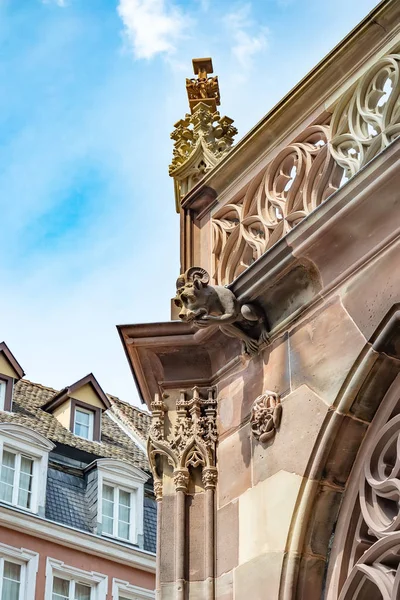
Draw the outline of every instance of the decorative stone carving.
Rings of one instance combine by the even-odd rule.
[[[163,487],[162,480],[158,479],[154,480],[154,489],[156,500],[158,501],[162,499],[163,491]]]
[[[254,401],[251,411],[250,423],[252,432],[255,438],[262,443],[265,443],[274,437],[281,421],[282,407],[279,396],[277,393],[270,391],[266,391]]]
[[[400,446],[400,422],[398,398],[395,414],[379,431],[371,425],[371,435],[367,435],[358,460],[362,467],[358,490],[350,485],[353,502],[353,510],[349,509],[349,503],[344,516],[349,526],[345,533],[342,529],[339,534],[344,541],[344,545],[341,549],[337,569],[339,584],[338,595],[333,588],[327,593],[327,598],[342,600],[398,600],[400,596]]]
[[[193,63],[198,79],[187,79],[186,83],[191,111],[191,114],[186,114],[184,119],[177,122],[171,136],[174,142],[173,157],[169,170],[170,176],[174,178],[175,195],[177,211],[179,212],[181,199],[186,195],[207,172],[211,170],[230,149],[237,131],[233,125],[233,120],[225,116],[222,117],[215,107],[220,103],[218,77],[207,78],[207,72],[212,72],[212,66],[211,59],[194,59]]]
[[[187,491],[190,475],[190,467],[201,467],[203,471],[204,483],[211,486],[211,473],[214,473],[214,487],[216,482],[216,471],[215,467],[217,435],[216,420],[217,402],[214,398],[214,393],[212,388],[207,389],[202,395],[199,388],[195,387],[192,392],[192,396],[188,398],[186,392],[182,391],[176,405],[176,420],[170,434],[166,436],[165,427],[165,414],[167,409],[163,400],[157,394],[152,404],[152,424],[149,431],[148,446],[148,457],[155,481],[161,482],[161,475],[157,461],[158,457],[164,456],[173,469],[173,476],[176,491]],[[156,494],[162,494],[162,485],[157,485]]]
[[[184,321],[193,323],[196,327],[203,328],[211,326],[218,326],[222,332],[231,337],[242,339],[244,352],[249,355],[253,355],[257,353],[261,344],[268,341],[268,336],[265,316],[261,308],[252,303],[241,304],[236,298],[232,291],[225,287],[209,285],[209,275],[205,270],[199,267],[192,267],[179,277],[176,284],[177,290],[174,302],[179,309],[179,318]]]
[[[215,489],[218,477],[218,472],[216,467],[207,467],[203,469],[202,475],[202,479],[205,489]]]
[[[333,113],[331,124],[331,152],[336,161],[343,167],[348,178],[352,176],[381,151],[400,135],[400,116],[399,112],[400,90],[400,45],[394,51],[376,61],[339,101]]]
[[[179,468],[174,471],[173,477],[176,491],[182,491],[186,492],[187,490],[188,485],[189,481],[189,472],[187,468]]]
[[[339,187],[343,171],[335,162],[328,149],[329,135],[329,126],[325,124],[308,127],[289,145],[278,153],[274,160],[250,183],[244,196],[234,203],[223,206],[215,212],[212,221],[213,226],[215,270],[214,279],[219,285],[225,285],[231,282],[313,210],[325,200]]]

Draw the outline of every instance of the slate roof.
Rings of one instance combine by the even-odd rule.
[[[15,383],[13,397],[12,413],[0,412],[0,422],[14,422],[34,429],[55,443],[59,443],[76,448],[100,457],[113,458],[124,460],[150,473],[148,461],[145,454],[106,413],[103,414],[102,423],[101,442],[85,440],[76,436],[66,428],[51,414],[40,409],[48,400],[57,393],[58,390],[22,379]],[[129,425],[141,439],[145,439],[150,422],[150,416],[113,396],[109,396],[113,406],[110,411],[114,412],[114,407],[126,417]]]
[[[47,474],[46,505],[46,518],[85,531],[90,531],[91,529],[88,523],[87,504],[85,497],[86,484],[83,478],[65,473],[59,470],[49,468]]]

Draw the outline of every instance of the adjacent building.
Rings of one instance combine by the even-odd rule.
[[[138,600],[154,598],[156,534],[156,509],[152,483],[145,451],[146,437],[150,419],[148,414],[105,393],[92,373],[60,391],[27,380],[20,365],[4,342],[0,346],[0,600]]]

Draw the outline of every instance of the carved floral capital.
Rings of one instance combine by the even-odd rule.
[[[173,478],[176,492],[177,491],[182,491],[186,493],[187,491],[189,480],[189,472],[187,468],[182,468],[174,471]]]
[[[202,474],[202,479],[205,489],[215,489],[217,483],[218,475],[218,471],[216,467],[207,467],[209,468],[204,468]]]

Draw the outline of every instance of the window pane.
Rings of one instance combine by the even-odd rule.
[[[31,504],[31,497],[33,474],[33,460],[27,457],[23,456],[21,458],[21,468],[19,484],[18,501],[18,505],[26,508],[30,508]]]
[[[113,502],[114,498],[114,488],[110,486],[106,485],[103,485],[103,499]]]
[[[21,566],[4,560],[3,584],[2,593],[2,600],[19,600],[20,586],[21,570]]]
[[[104,517],[103,515],[102,526],[102,532],[108,534],[112,535],[113,533],[113,519],[108,517]]]
[[[15,467],[15,463],[16,455],[4,449],[3,454],[3,460],[2,462],[3,466],[14,469]]]
[[[110,486],[104,484],[103,487],[102,510],[102,532],[108,534],[113,535],[114,519],[114,488]]]
[[[0,380],[0,410],[2,410],[4,409],[5,397],[6,388],[6,384],[5,382]]]
[[[119,521],[122,521],[128,523],[130,522],[130,509],[129,507],[121,506],[120,504],[119,509]]]
[[[86,439],[92,439],[93,431],[94,413],[89,411],[84,411],[76,407],[75,412],[74,433]]]
[[[16,455],[4,449],[3,454],[0,477],[0,500],[8,502],[12,502],[13,488],[14,483],[15,467]]]
[[[33,472],[33,460],[30,458],[22,455],[21,460],[21,473],[25,474],[28,476],[32,476]]]
[[[118,519],[118,537],[125,539],[129,539],[130,529],[130,512],[131,494],[123,490],[119,490],[119,496]]]
[[[53,589],[52,600],[69,600],[69,591],[70,585],[69,581],[56,577],[54,577],[53,582]]]
[[[129,507],[130,505],[130,498],[131,494],[128,492],[121,490],[119,492],[119,504],[125,506]]]
[[[126,522],[119,521],[118,524],[118,537],[125,539],[129,539],[129,523],[124,523]]]
[[[77,435],[86,439],[89,439],[89,426],[84,425],[76,422],[75,424],[75,428],[74,433]]]
[[[75,418],[77,423],[81,424],[88,427],[89,426],[90,418],[90,413],[81,411],[82,410],[76,409]]]
[[[81,584],[76,584],[75,593],[75,599],[73,600],[90,600],[91,596],[91,589],[89,586]]]

